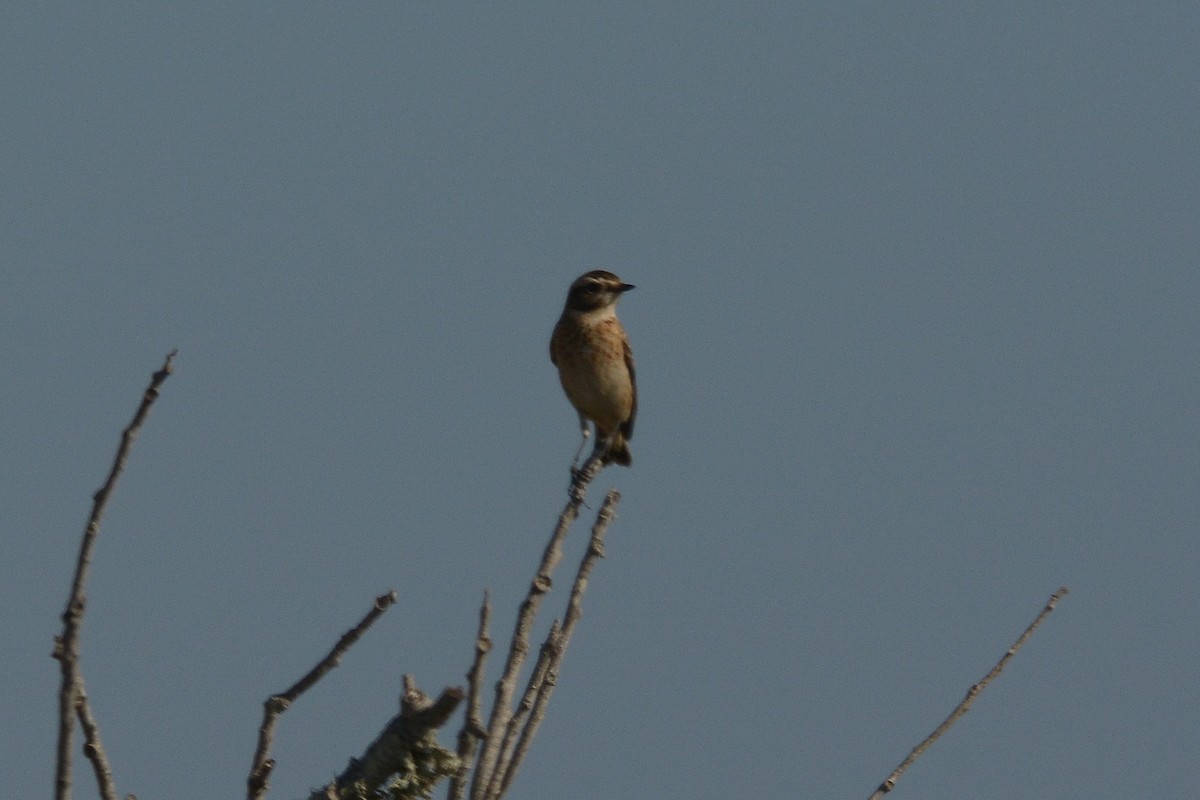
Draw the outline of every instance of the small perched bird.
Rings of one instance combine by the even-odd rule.
[[[550,360],[556,365],[565,394],[578,413],[583,436],[576,461],[589,435],[588,420],[594,422],[596,433],[595,453],[600,454],[605,464],[612,462],[626,466],[633,462],[628,442],[632,435],[637,406],[637,396],[634,360],[625,330],[616,315],[616,305],[621,295],[634,288],[609,271],[594,270],[581,276],[571,284],[562,314],[554,328],[550,343]]]

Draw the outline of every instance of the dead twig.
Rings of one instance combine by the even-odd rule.
[[[902,774],[938,739],[969,710],[974,701],[987,685],[999,675],[1011,659],[1055,608],[1059,600],[1068,594],[1068,587],[1062,586],[1054,593],[1042,610],[982,680],[970,687],[965,697],[943,722],[927,737],[912,750],[909,754],[873,793],[868,800],[878,800],[891,791]]]
[[[488,632],[490,616],[490,597],[486,591],[480,610],[479,626],[475,646],[475,656],[471,667],[468,672],[468,704],[463,726],[458,735],[458,755],[461,763],[458,773],[452,778],[448,794],[449,800],[463,800],[470,771],[478,740],[486,735],[482,722],[482,685],[487,655],[492,645]]]
[[[542,656],[529,683],[533,696],[528,720],[522,728],[514,750],[506,754],[495,770],[488,796],[489,800],[498,800],[509,789],[545,715],[545,710],[556,685],[559,670],[573,631],[582,615],[582,600],[592,570],[597,560],[604,557],[604,538],[615,515],[620,498],[619,492],[614,489],[609,491],[593,526],[588,548],[580,563],[560,629],[556,623],[541,650],[546,664],[542,670]]]
[[[77,688],[77,716],[84,734],[84,754],[92,764],[102,800],[117,800],[117,792],[106,752],[101,741],[98,723],[91,712],[82,678],[80,676]]]
[[[274,759],[269,756],[277,720],[295,700],[340,663],[342,656],[356,643],[372,624],[396,602],[396,591],[391,591],[376,598],[372,607],[356,626],[343,634],[328,654],[295,684],[283,692],[269,697],[264,703],[263,720],[259,730],[257,746],[247,784],[247,800],[257,800],[265,795],[269,787],[269,776],[275,765]]]
[[[470,794],[471,800],[484,800],[501,748],[505,731],[512,713],[511,704],[521,668],[528,654],[530,632],[542,599],[552,586],[552,574],[562,558],[562,544],[584,501],[588,485],[604,467],[601,457],[594,456],[579,470],[573,469],[568,501],[561,514],[544,551],[540,564],[525,599],[520,607],[506,662],[500,680],[496,683],[495,697],[482,750],[475,768]]]
[[[172,373],[176,350],[172,350],[166,357],[162,367],[154,373],[131,422],[124,430],[109,473],[102,487],[94,493],[92,510],[85,528],[68,601],[62,616],[63,630],[56,640],[53,656],[60,662],[59,721],[56,764],[56,800],[69,800],[72,788],[71,757],[75,716],[88,719],[98,742],[98,728],[88,706],[81,676],[79,638],[86,602],[85,588],[93,551],[104,513],[127,461],[132,447],[160,391],[161,386]],[[112,776],[102,750],[89,749],[88,753],[97,767],[98,779],[103,774],[101,789],[112,788]]]
[[[494,769],[485,792],[485,798],[496,797],[518,744],[518,736],[525,731],[527,721],[545,684],[548,669],[553,658],[553,650],[557,643],[561,632],[561,623],[557,619],[553,621],[551,629],[539,650],[538,658],[531,673],[521,699],[507,724]]]

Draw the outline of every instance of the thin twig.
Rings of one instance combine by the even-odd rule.
[[[475,739],[485,733],[482,721],[482,688],[487,656],[493,644],[489,637],[490,605],[489,594],[485,591],[483,603],[480,610],[479,626],[475,649],[475,658],[467,677],[469,683],[467,729]]]
[[[106,752],[101,741],[99,727],[89,705],[82,677],[80,676],[77,687],[77,716],[84,734],[84,754],[92,764],[102,800],[117,800],[117,791]]]
[[[451,780],[448,796],[450,800],[463,800],[465,793],[467,777],[470,771],[478,740],[487,733],[482,726],[482,685],[487,655],[491,649],[492,643],[488,635],[490,615],[490,600],[486,590],[480,610],[479,625],[475,647],[475,655],[472,665],[467,674],[468,680],[468,706],[463,726],[458,735],[458,745],[457,752],[461,762],[460,770]]]
[[[565,646],[562,629],[554,629],[543,644],[550,657],[545,674],[536,694],[528,719],[521,731],[515,747],[504,768],[502,777],[495,796],[500,798],[508,790],[532,744],[533,738],[545,717],[548,704],[559,677],[556,664],[560,664]]]
[[[912,750],[909,754],[874,792],[868,800],[878,800],[891,791],[902,774],[939,738],[960,718],[965,714],[978,696],[1002,671],[1008,662],[1025,643],[1048,615],[1054,610],[1059,600],[1068,594],[1068,587],[1062,586],[1054,593],[1039,614],[982,680],[970,687],[964,699],[935,730]]]
[[[620,500],[620,493],[614,489],[609,491],[592,528],[588,549],[583,557],[574,582],[560,632],[552,631],[543,650],[549,658],[544,675],[537,690],[530,717],[523,729],[514,751],[503,766],[502,779],[498,786],[494,786],[489,800],[498,800],[508,789],[514,779],[521,764],[544,717],[546,708],[557,682],[558,673],[573,631],[582,615],[582,600],[592,570],[599,559],[604,557],[604,540]]]
[[[71,759],[75,717],[80,711],[81,676],[79,638],[86,602],[85,588],[94,547],[106,508],[128,459],[131,448],[163,384],[173,371],[173,359],[178,351],[172,350],[166,357],[162,367],[154,373],[130,424],[125,428],[110,470],[103,486],[94,493],[92,510],[84,531],[69,598],[62,616],[64,630],[56,640],[54,655],[60,662],[59,723],[56,765],[56,800],[69,800],[71,793]],[[83,709],[82,713],[90,715],[90,710]]]
[[[297,682],[285,691],[271,696],[264,703],[264,713],[259,732],[256,750],[247,782],[249,800],[255,800],[265,795],[268,789],[268,780],[275,763],[269,755],[278,718],[295,700],[340,663],[341,658],[361,637],[372,624],[396,602],[396,592],[393,590],[376,598],[371,609],[356,626],[343,634],[328,654]]]
[[[487,735],[475,770],[470,794],[471,800],[483,800],[498,758],[505,730],[512,713],[511,704],[520,670],[528,654],[530,631],[541,601],[552,585],[552,575],[562,556],[562,544],[585,499],[587,487],[604,466],[601,457],[593,456],[580,470],[573,470],[568,501],[546,546],[540,565],[526,597],[520,608],[503,673],[496,685],[495,698],[487,729]]]
[[[501,790],[500,786],[513,757],[519,734],[523,731],[527,720],[543,687],[552,658],[552,650],[559,638],[561,631],[561,622],[556,619],[543,643],[521,699],[506,726],[498,757],[485,794],[485,798],[496,797]]]

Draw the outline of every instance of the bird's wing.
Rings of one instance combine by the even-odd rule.
[[[635,361],[627,338],[624,338],[624,361],[629,373],[632,392],[632,401],[630,413],[628,420],[622,424],[620,429],[625,439],[629,440],[632,436],[637,409],[637,391]]]

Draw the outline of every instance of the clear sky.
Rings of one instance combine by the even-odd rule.
[[[0,12],[0,364],[4,401],[0,470],[0,774],[10,797],[50,797],[57,675],[50,653],[88,506],[149,375],[178,346],[177,367],[139,440],[98,542],[83,640],[85,675],[122,794],[188,800],[242,795],[263,698],[291,683],[389,587],[399,604],[280,724],[273,797],[296,798],[340,770],[392,714],[404,671],[429,692],[464,680],[482,590],[492,589],[496,639],[503,639],[564,498],[577,424],[547,357],[547,340],[572,278],[601,267],[638,286],[620,305],[638,359],[640,399],[632,469],[608,469],[593,488],[592,509],[610,484],[624,496],[542,733],[512,796],[585,800],[865,796],[982,676],[1061,583],[1072,593],[964,720],[905,776],[894,798],[1183,797],[1199,785],[1200,527],[1200,7],[1187,3],[387,3],[7,4]],[[568,565],[582,553],[584,526],[569,541]],[[96,796],[81,765],[78,798]],[[547,609],[566,604],[563,578]]]

